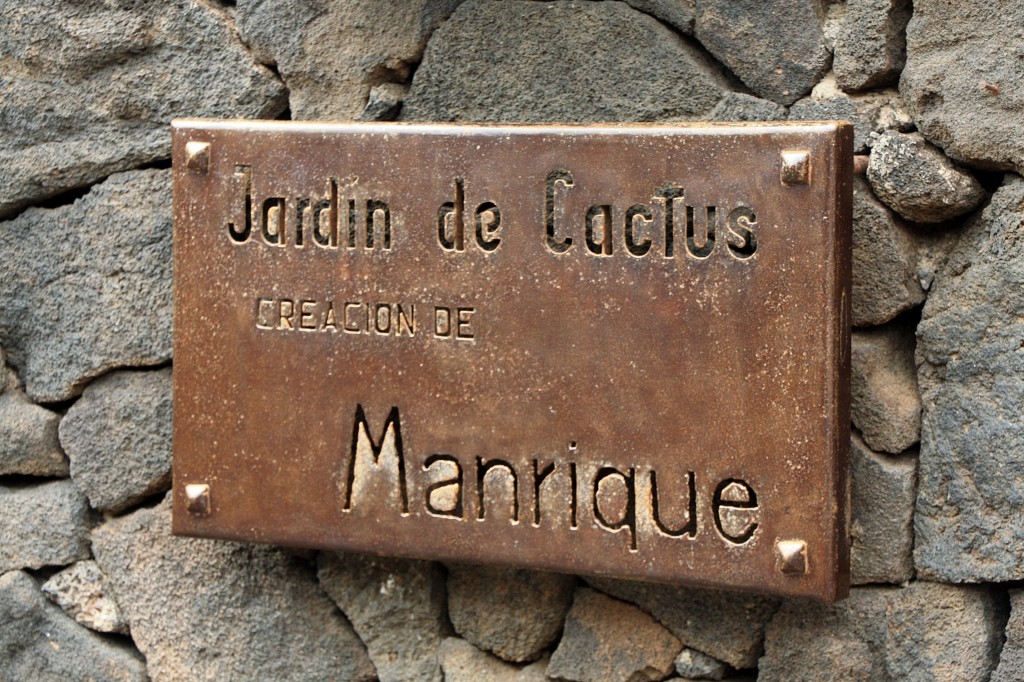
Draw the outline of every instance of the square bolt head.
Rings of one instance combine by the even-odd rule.
[[[210,154],[210,143],[206,142],[191,141],[186,143],[185,151],[186,153],[186,167],[193,173],[200,174],[204,174],[208,173]]]
[[[210,494],[210,488],[208,484],[189,484],[185,486],[185,491],[187,502],[186,508],[189,513],[194,516],[207,516],[211,513]]]
[[[804,185],[810,184],[811,174],[811,169],[809,155],[808,151],[796,150],[781,151],[781,167],[780,176],[781,184],[785,186]]]
[[[805,541],[797,539],[795,540],[779,540],[776,544],[776,568],[785,575],[792,576],[804,575],[808,572],[807,551],[807,546]]]

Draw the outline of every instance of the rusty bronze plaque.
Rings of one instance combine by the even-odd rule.
[[[174,123],[174,531],[180,534],[673,582],[835,599],[848,591],[847,488],[851,129],[840,123],[549,127],[181,121]]]

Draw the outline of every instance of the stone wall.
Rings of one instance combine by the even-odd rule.
[[[660,680],[665,679],[1002,681],[1024,678],[1024,486],[1024,179],[1024,1],[860,0],[823,4],[809,0],[555,0],[238,0],[91,0],[69,3],[0,0],[0,545],[0,680]],[[630,121],[850,119],[856,124],[856,150],[871,157],[854,195],[852,526],[854,590],[837,605],[635,583],[176,538],[169,536],[171,382],[171,207],[168,122],[173,116],[440,121]]]

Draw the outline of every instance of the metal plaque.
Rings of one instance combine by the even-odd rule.
[[[180,534],[663,581],[838,600],[848,591],[848,389],[851,127],[842,123],[720,125],[484,126],[187,121],[174,123],[174,532]]]

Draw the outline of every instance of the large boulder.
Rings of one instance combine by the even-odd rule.
[[[879,325],[891,320],[901,313],[922,303],[926,297],[918,276],[917,261],[917,248],[913,235],[904,223],[895,217],[887,207],[877,200],[864,180],[858,178],[854,180],[853,195],[852,296],[851,306],[853,323],[857,327]]]
[[[847,0],[846,9],[834,48],[834,69],[838,83],[845,90],[855,91],[877,86],[896,80],[905,62],[905,29],[911,15],[911,0]]]
[[[636,605],[653,616],[679,639],[683,646],[700,651],[739,669],[755,667],[763,649],[764,631],[766,625],[779,605],[779,599],[741,593],[627,581],[595,578],[587,581],[596,589]]]
[[[674,660],[683,647],[678,639],[649,615],[636,607],[587,588],[579,588],[566,619],[565,631],[552,657],[547,673],[551,677],[579,682],[642,682],[662,680],[674,670]]]
[[[0,341],[13,364],[20,369],[29,396],[40,402],[63,401],[80,394],[88,380],[119,366],[160,364],[170,359],[172,350],[171,251],[172,218],[171,173],[167,170],[147,170],[115,174],[70,205],[49,209],[33,208],[0,225],[0,299]]]
[[[462,637],[479,648],[512,662],[524,662],[536,659],[561,633],[563,621],[572,602],[575,580],[570,576],[525,570],[460,566],[452,566],[449,571],[448,588],[448,610],[453,627]]]
[[[928,143],[918,134],[906,135],[895,132],[885,132],[873,143],[866,176],[876,196],[906,219],[923,223],[934,223],[951,219],[973,210],[986,196],[979,182],[970,174],[954,165],[937,149]]]
[[[364,647],[331,600],[322,592],[308,563],[272,547],[176,537],[170,533],[171,508],[169,498],[155,508],[144,508],[107,522],[93,533],[93,546],[97,562],[129,624],[135,642],[146,657],[148,671],[154,682],[245,680],[290,680],[367,682],[377,678]]]
[[[47,602],[34,579],[22,571],[11,571],[0,576],[0,679],[12,682],[70,682],[74,681],[101,682],[148,682],[145,664],[138,652],[122,643],[105,638],[77,624],[56,606]]]
[[[86,499],[70,480],[60,480],[36,485],[0,486],[0,572],[23,568],[37,569],[50,566],[61,566],[89,557],[89,534],[91,519]]]
[[[914,0],[912,18],[907,28],[907,61],[900,80],[900,87],[924,136],[954,159],[984,168],[1024,171],[1024,136],[1020,132],[1024,119],[1024,80],[1021,76],[1022,45],[1024,41],[1024,4],[1019,0],[996,0],[986,3],[964,2],[957,0]]]
[[[90,501],[91,506],[102,511],[118,512],[147,497],[168,490],[171,482],[171,446],[172,424],[171,369],[154,371],[122,371],[109,373],[89,384],[81,397],[70,409],[60,424],[61,442],[71,461],[71,476]]]
[[[919,441],[921,405],[914,358],[914,334],[913,329],[896,325],[854,331],[851,340],[851,410],[852,422],[860,431],[865,443],[874,450],[894,454],[902,452]]]
[[[284,3],[274,0],[240,0],[237,4],[238,26],[243,39],[263,63],[275,64],[288,88],[292,119],[300,120],[349,120],[357,118],[371,103],[371,91],[380,86],[405,82],[420,59],[427,41],[434,29],[449,16],[462,0],[406,0],[383,3],[371,0],[306,0]]]
[[[318,560],[318,578],[322,587],[348,618],[356,632],[367,647],[368,653],[376,668],[380,682],[402,682],[409,680],[428,682],[441,682],[442,674],[437,652],[442,641],[450,632],[445,615],[445,582],[443,570],[440,565],[425,561],[384,558],[356,554],[322,553]]]
[[[32,403],[18,384],[12,372],[5,379],[0,369],[0,386],[6,380],[6,390],[0,391],[0,475],[67,476],[69,469],[68,460],[62,451],[57,437],[60,414]]]
[[[856,584],[887,583],[901,584],[913,576],[913,516],[916,488],[916,459],[910,456],[892,457],[872,451],[854,434],[851,441],[851,583]]]
[[[825,677],[838,680],[861,680],[875,682],[984,682],[994,665],[1001,641],[999,600],[988,590],[920,582],[903,589],[879,588],[855,588],[846,601],[831,605],[801,600],[786,601],[767,628],[764,655],[759,666],[758,682],[817,682]]]
[[[402,120],[498,122],[580,122],[690,120],[706,118],[727,89],[730,80],[712,60],[656,20],[621,2],[547,3],[500,0],[468,0],[432,35],[401,113]]]
[[[160,0],[58,3],[5,0],[0,1],[0,50],[4,66],[0,73],[0,92],[4,92],[0,126],[0,217],[46,197],[95,182],[113,173],[170,156],[169,123],[173,117],[272,118],[286,108],[285,90],[269,69],[256,64],[237,39],[229,15],[212,3],[195,0]]]
[[[1021,414],[1024,409],[1024,296],[1024,241],[1020,237],[1024,219],[1024,179],[1010,175],[981,214],[973,220],[936,274],[918,329],[917,359],[923,407],[919,483],[915,520],[915,562],[921,575],[946,581],[1007,581],[1024,579],[1024,561],[1020,548],[1024,541],[1024,431],[1021,427]]]
[[[696,36],[707,49],[733,72],[757,95],[787,106],[807,94],[829,69],[832,56],[824,37],[825,3],[820,0],[697,0]]]

